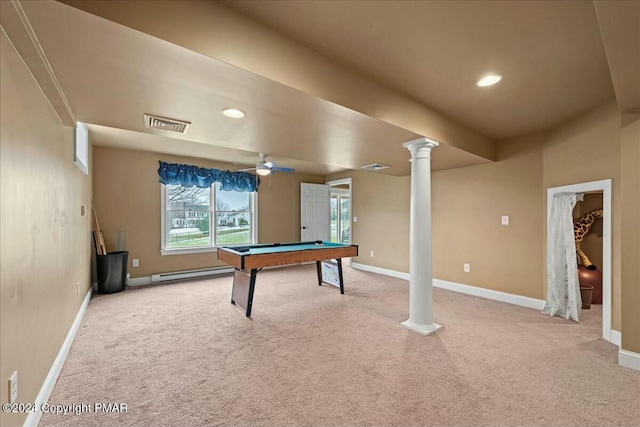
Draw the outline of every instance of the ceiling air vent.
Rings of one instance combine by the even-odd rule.
[[[191,123],[190,122],[167,118],[148,114],[144,114],[145,126],[150,128],[181,133],[184,134],[188,129]]]
[[[360,168],[372,171],[376,171],[388,168],[391,166],[383,164],[378,163],[374,163],[369,165],[363,166]]]

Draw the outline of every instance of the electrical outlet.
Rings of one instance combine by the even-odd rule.
[[[139,267],[139,259],[133,259],[132,262],[132,266],[135,267]]]
[[[464,265],[463,263],[463,268],[464,272],[470,272],[470,264],[465,263]]]
[[[9,384],[9,395],[10,401],[9,403],[13,404],[17,400],[18,386],[18,372],[14,371],[10,378],[8,382]]]
[[[509,216],[502,216],[501,219],[501,224],[504,225],[509,225]]]
[[[358,222],[358,218],[359,217],[356,216],[352,217],[352,222]]]
[[[374,251],[370,251],[370,257],[374,257]]]

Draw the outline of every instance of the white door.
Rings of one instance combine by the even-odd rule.
[[[315,184],[301,183],[301,241],[315,241],[317,240],[328,241],[330,236],[329,220],[330,216],[329,191],[330,186],[322,184]]]

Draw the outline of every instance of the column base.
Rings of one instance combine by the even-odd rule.
[[[414,323],[408,320],[401,323],[402,326],[408,329],[426,336],[435,332],[443,326],[436,323],[433,323],[429,325],[423,325]]]

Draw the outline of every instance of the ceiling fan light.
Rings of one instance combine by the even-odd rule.
[[[262,176],[266,176],[270,174],[272,172],[267,168],[257,168],[256,171],[257,174]]]

